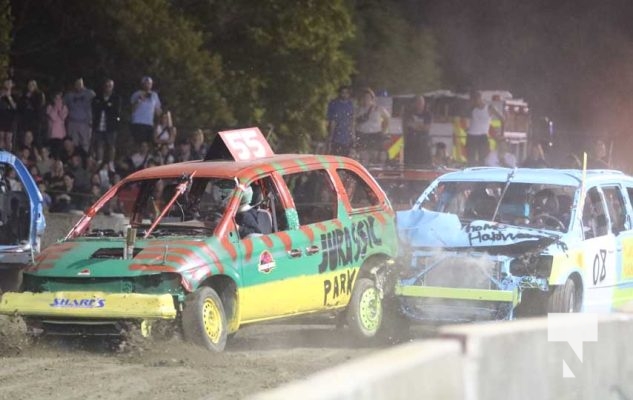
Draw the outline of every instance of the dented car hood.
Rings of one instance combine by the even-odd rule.
[[[530,251],[539,251],[546,248],[561,238],[562,234],[557,232],[532,228],[520,227],[483,220],[476,220],[463,224],[455,214],[435,212],[421,209],[410,210],[397,212],[397,228],[400,241],[405,247],[426,248],[440,248],[454,250],[477,251],[495,254],[515,255]]]

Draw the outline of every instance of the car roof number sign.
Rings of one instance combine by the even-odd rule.
[[[261,132],[257,127],[218,132],[231,154],[236,161],[244,161],[273,156],[274,154],[270,146]]]

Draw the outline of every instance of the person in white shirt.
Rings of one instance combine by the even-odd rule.
[[[496,149],[489,152],[485,159],[485,166],[502,167],[513,168],[517,167],[517,160],[514,154],[508,152],[508,147],[506,141],[502,140],[498,140]]]
[[[468,162],[472,165],[481,165],[484,161],[490,150],[488,139],[488,134],[492,117],[493,115],[502,120],[503,116],[493,107],[485,103],[480,92],[475,92],[470,95],[474,105],[472,109],[467,138],[466,147]]]
[[[359,158],[362,164],[375,163],[379,163],[385,160],[386,153],[383,147],[384,141],[386,137],[390,119],[390,114],[386,109],[376,104],[374,91],[366,87],[361,94],[358,107],[355,114],[355,125],[356,137],[358,141],[359,153]]]

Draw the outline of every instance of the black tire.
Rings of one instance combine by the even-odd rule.
[[[581,308],[581,294],[576,285],[575,281],[572,279],[567,279],[564,285],[555,286],[553,291],[552,291],[548,300],[548,312],[555,313],[566,313],[579,312]]]
[[[184,338],[188,341],[204,347],[214,352],[222,352],[226,345],[228,331],[228,327],[223,305],[219,296],[215,290],[209,287],[202,287],[187,296],[182,314],[182,323]]]
[[[346,315],[348,325],[355,336],[361,339],[369,339],[375,337],[380,329],[382,322],[382,302],[378,291],[373,281],[367,278],[359,278],[355,283],[350,302],[347,308]]]
[[[388,299],[383,299],[382,306],[383,310],[381,327],[378,333],[380,340],[390,344],[396,344],[404,342],[410,339],[410,330],[411,322],[402,312],[399,306],[399,302],[397,298],[390,298]]]

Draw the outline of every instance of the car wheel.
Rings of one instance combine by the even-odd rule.
[[[581,307],[581,294],[576,286],[574,279],[567,279],[564,285],[556,286],[550,295],[548,303],[548,312],[559,313],[568,313],[579,312]]]
[[[193,293],[187,296],[182,314],[182,318],[183,332],[185,340],[195,343],[215,352],[220,352],[224,350],[227,340],[228,326],[222,302],[216,291],[209,287],[201,287]]]
[[[347,309],[347,322],[354,335],[362,339],[366,339],[375,337],[380,328],[382,321],[382,302],[380,294],[373,281],[367,278],[360,278],[355,283],[350,302]]]

